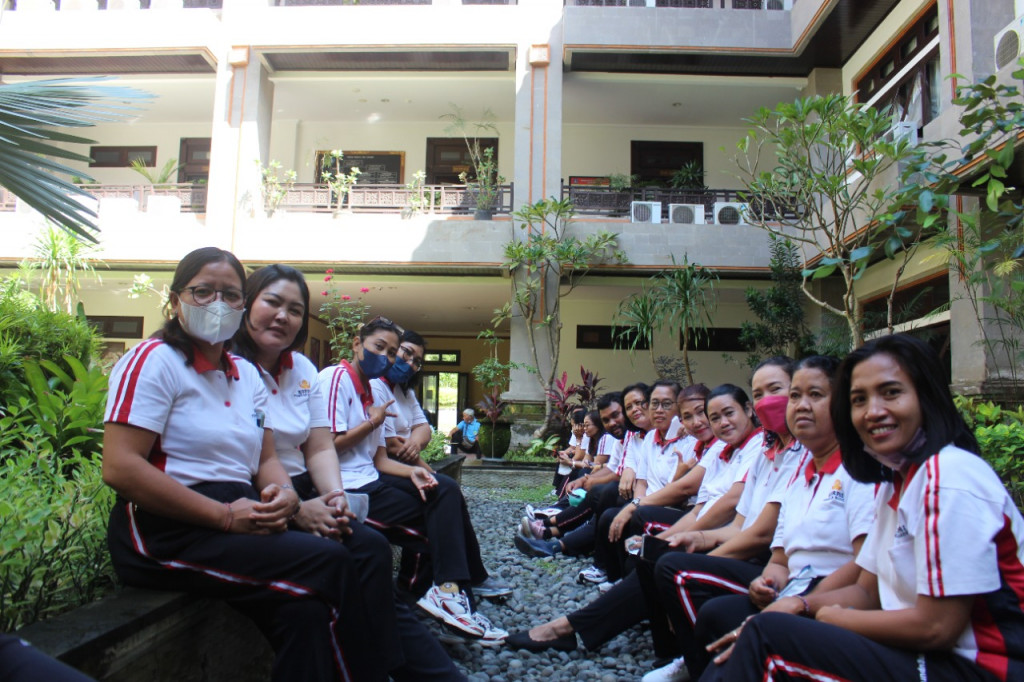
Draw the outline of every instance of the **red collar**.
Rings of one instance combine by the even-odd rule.
[[[226,350],[222,350],[221,361],[221,366],[216,365],[211,363],[207,360],[206,356],[199,352],[197,347],[194,344],[191,348],[192,360],[192,367],[196,372],[201,374],[209,371],[220,370],[222,366],[226,366],[225,375],[235,380],[239,380],[240,376],[236,365],[232,357]]]
[[[712,446],[717,442],[716,438],[712,437],[708,442],[698,440],[697,444],[695,447],[694,452],[695,456],[698,461],[702,458],[705,451]]]
[[[719,455],[720,459],[728,463],[735,451],[743,449],[754,437],[763,434],[763,428],[759,427],[753,431],[748,436],[743,442],[735,446],[731,445],[726,446]]]
[[[654,441],[655,445],[663,449],[672,444],[676,442],[680,439],[679,433],[677,430],[677,435],[673,438],[665,440],[662,439],[660,431],[655,430]]]
[[[807,484],[810,484],[815,475],[834,474],[839,467],[842,461],[840,449],[836,449],[825,462],[820,469],[816,469],[813,457],[809,460],[804,470],[804,477]]]
[[[278,370],[274,378],[280,384],[280,378],[285,370],[291,370],[294,366],[292,351],[287,351],[282,353],[279,359],[278,366]]]
[[[340,363],[341,368],[349,375],[350,379],[364,409],[370,407],[373,403],[373,398],[368,383],[363,381],[360,377],[356,369],[346,360],[342,360]]]
[[[906,477],[897,472],[893,472],[893,494],[888,501],[888,505],[894,510],[898,509],[898,505],[906,486],[921,467],[920,463],[914,463],[908,468]]]

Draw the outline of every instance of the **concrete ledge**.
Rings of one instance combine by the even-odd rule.
[[[269,645],[252,622],[220,601],[177,592],[161,592],[128,587],[98,601],[52,619],[23,628],[18,634],[40,650],[103,682],[135,682],[139,680],[189,682],[211,681],[244,682],[269,678],[272,653]]]

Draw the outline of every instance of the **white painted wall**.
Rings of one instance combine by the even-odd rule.
[[[733,168],[732,159],[737,141],[743,136],[745,129],[740,127],[728,128],[694,128],[678,126],[592,125],[582,125],[565,122],[563,126],[563,141],[562,164],[565,182],[572,175],[599,176],[615,173],[628,174],[630,169],[630,141],[636,140],[681,141],[700,142],[704,143],[704,161],[707,174],[705,181],[708,187],[722,189],[739,189],[742,185],[730,174]]]

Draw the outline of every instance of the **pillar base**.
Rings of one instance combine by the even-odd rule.
[[[509,398],[509,405],[506,409],[507,418],[512,422],[511,447],[528,447],[532,440],[539,437],[538,431],[545,427],[544,401]]]

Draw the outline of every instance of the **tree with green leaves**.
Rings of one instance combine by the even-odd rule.
[[[801,357],[814,351],[814,338],[805,321],[805,313],[801,303],[801,272],[797,247],[789,240],[770,235],[769,248],[771,254],[770,265],[772,286],[764,291],[749,286],[745,293],[746,304],[758,321],[744,321],[741,325],[739,341],[750,353],[746,362],[752,367],[765,358],[780,355],[792,357]]]
[[[705,338],[717,300],[714,283],[719,279],[713,271],[698,264],[689,262],[688,255],[684,254],[683,262],[670,269],[663,270],[652,276],[639,293],[621,301],[616,319],[616,335],[631,351],[635,351],[641,340],[646,341],[649,348],[653,348],[653,338],[657,332],[667,329],[681,339],[683,364],[686,382],[693,384],[693,364],[689,355],[689,348]],[[656,363],[652,352],[652,362]]]
[[[63,310],[69,314],[74,314],[79,303],[80,273],[95,273],[95,263],[102,263],[92,256],[95,249],[94,245],[48,223],[36,240],[33,257],[26,260],[24,264],[29,272],[38,271],[42,279],[41,288],[42,299],[48,310],[55,312]]]
[[[983,344],[991,358],[1002,360],[1012,387],[1017,393],[1024,357],[1024,203],[1020,189],[1022,179],[1015,147],[1024,131],[1024,97],[1016,84],[1000,84],[995,74],[979,82],[958,87],[953,103],[962,108],[959,119],[961,126],[958,139],[932,142],[922,145],[925,155],[907,172],[917,180],[918,194],[917,209],[919,222],[933,221],[944,226],[949,217],[956,216],[957,229],[946,229],[937,241],[949,256],[951,268],[963,283],[961,296],[969,303],[978,322]],[[950,198],[957,194],[980,194],[983,198],[982,212],[962,211]],[[1016,81],[1024,80],[1024,58],[1012,75]]]
[[[899,181],[901,169],[920,158],[920,151],[907,138],[891,133],[896,119],[887,111],[879,111],[843,95],[833,94],[798,99],[790,103],[780,103],[773,111],[764,107],[748,120],[750,131],[738,144],[738,178],[744,183],[743,199],[751,204],[745,220],[776,236],[792,240],[802,251],[803,264],[801,290],[815,305],[844,319],[855,347],[864,343],[862,312],[854,286],[869,265],[883,257],[897,261],[896,273],[888,297],[890,329],[892,300],[905,267],[921,243],[938,230],[935,222],[919,224],[906,209],[917,195],[914,186]],[[813,282],[832,276],[841,278],[840,300],[835,303],[816,291]]]
[[[135,89],[98,84],[101,78],[81,80],[61,79],[0,85],[0,184],[55,224],[85,239],[95,242],[95,212],[83,205],[80,199],[92,197],[87,192],[61,176],[81,176],[83,171],[73,169],[56,159],[90,162],[90,158],[59,145],[91,145],[93,140],[66,133],[60,129],[88,127],[137,115],[138,107],[132,104],[151,96]]]
[[[495,327],[516,319],[524,325],[533,373],[545,398],[544,413],[548,422],[555,421],[549,396],[558,368],[562,325],[561,318],[561,303],[583,280],[594,265],[606,262],[625,263],[627,257],[618,247],[617,236],[607,231],[600,231],[582,238],[567,233],[574,216],[574,207],[570,201],[548,198],[523,207],[513,215],[521,232],[504,245],[504,267],[509,273],[512,285],[512,299],[496,311],[492,323]]]

